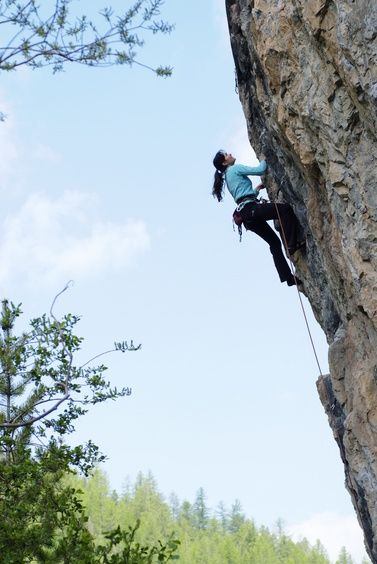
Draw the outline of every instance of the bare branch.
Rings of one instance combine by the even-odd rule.
[[[32,425],[37,422],[47,417],[56,410],[57,410],[59,406],[69,398],[69,394],[67,394],[62,398],[52,407],[48,410],[34,417],[22,422],[18,423],[1,423],[0,428],[16,429],[22,427],[26,427]]]

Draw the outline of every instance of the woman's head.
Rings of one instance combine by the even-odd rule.
[[[213,163],[215,167],[220,173],[224,173],[227,167],[231,166],[235,163],[236,159],[231,153],[227,153],[227,152],[223,150],[219,150],[216,154],[213,160]]]
[[[236,159],[229,153],[220,149],[216,154],[213,160],[213,164],[216,169],[213,188],[212,195],[217,198],[219,202],[223,199],[224,186],[224,180],[225,182],[224,174],[228,166],[232,166]]]
[[[213,164],[217,171],[221,173],[224,173],[226,169],[226,165],[224,160],[226,152],[222,150],[221,150],[216,153],[216,154],[213,160]]]

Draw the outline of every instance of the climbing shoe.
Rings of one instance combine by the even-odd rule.
[[[299,286],[302,285],[302,281],[293,275],[287,281],[287,285],[290,287],[295,285]]]
[[[294,246],[288,247],[288,251],[290,255],[292,255],[297,251],[301,249],[303,251],[306,245],[306,241],[300,241],[302,242],[297,242]]]

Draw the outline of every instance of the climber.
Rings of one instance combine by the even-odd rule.
[[[275,204],[258,201],[259,190],[263,188],[263,183],[254,188],[248,176],[255,175],[259,176],[265,172],[267,167],[266,161],[262,160],[257,167],[253,167],[235,164],[236,158],[220,149],[212,161],[216,169],[212,194],[220,202],[223,197],[225,183],[237,206],[233,216],[239,228],[243,224],[245,228],[257,234],[269,244],[271,253],[281,282],[287,282],[288,286],[300,285],[301,281],[293,275],[283,254],[280,239],[266,221],[280,218],[290,256],[300,249],[304,248],[305,242],[298,242],[296,235],[296,218],[290,205],[281,203]]]

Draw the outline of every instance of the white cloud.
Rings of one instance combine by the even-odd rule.
[[[287,527],[289,534],[292,535],[292,540],[296,542],[306,537],[312,546],[318,538],[321,543],[326,549],[332,562],[335,562],[339,555],[341,549],[344,545],[349,554],[351,554],[356,563],[360,564],[363,558],[367,558],[366,552],[364,546],[362,532],[355,515],[341,516],[334,512],[325,512],[311,516],[308,520],[299,524],[293,525]]]
[[[82,279],[108,271],[119,270],[128,266],[135,257],[149,248],[149,237],[144,222],[129,219],[123,224],[108,223],[92,220],[93,208],[97,207],[99,202],[93,194],[70,191],[55,200],[41,194],[34,194],[30,196],[18,213],[8,215],[3,223],[0,238],[0,262],[1,266],[0,283],[15,281],[20,279],[41,285],[55,284],[62,279]]]

